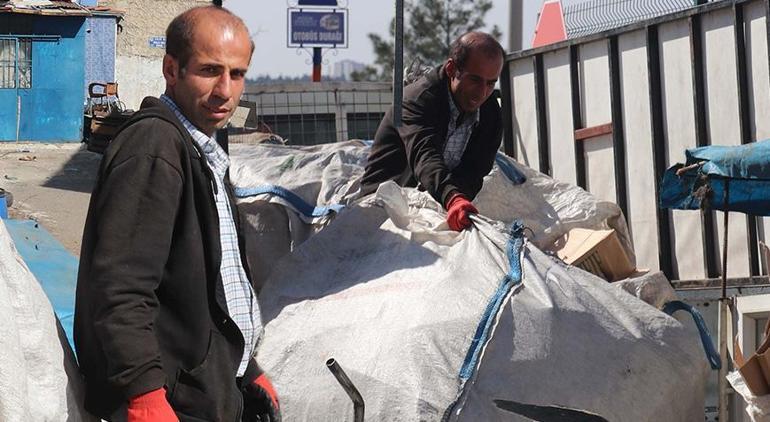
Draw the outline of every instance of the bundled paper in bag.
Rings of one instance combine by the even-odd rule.
[[[635,266],[624,250],[614,229],[596,230],[581,228],[574,228],[557,241],[552,248],[560,259],[566,263],[575,266],[592,273],[609,281],[617,281],[631,276],[636,270]]]
[[[735,350],[735,364],[744,380],[746,385],[755,396],[762,396],[770,393],[770,320],[764,329],[764,339],[756,351],[748,359],[744,359],[741,349],[736,339],[734,346]]]

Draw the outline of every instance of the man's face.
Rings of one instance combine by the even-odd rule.
[[[464,69],[459,69],[453,60],[449,59],[446,64],[446,72],[450,79],[450,89],[456,104],[463,112],[470,113],[474,112],[486,101],[493,91],[502,69],[503,59],[501,55],[490,56],[475,50],[470,53]]]
[[[196,28],[192,46],[192,54],[184,70],[180,69],[178,60],[168,54],[164,59],[164,74],[167,84],[167,91],[188,120],[204,133],[210,136],[218,129],[224,127],[236,109],[244,89],[245,77],[251,58],[251,44],[249,36],[244,30],[236,28],[224,28],[215,24],[209,19],[203,19]]]

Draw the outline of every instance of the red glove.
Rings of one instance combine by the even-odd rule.
[[[252,383],[244,388],[244,416],[243,420],[254,420],[264,422],[280,422],[281,418],[278,398],[274,388],[267,376],[263,373],[256,378]]]
[[[165,388],[160,388],[135,397],[129,400],[127,411],[127,422],[178,422],[178,418],[168,402],[165,395],[166,391]]]
[[[458,232],[470,227],[471,223],[469,216],[469,214],[477,214],[478,210],[473,205],[463,194],[457,193],[450,197],[446,207],[448,213],[447,216],[447,223],[451,229]]]

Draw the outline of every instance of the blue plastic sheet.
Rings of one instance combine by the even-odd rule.
[[[686,150],[686,162],[672,167],[665,172],[660,188],[660,208],[668,208],[690,210],[699,209],[711,209],[727,211],[736,211],[759,216],[770,216],[770,139],[739,146],[711,146],[695,148]],[[685,169],[678,175],[679,169]]]
[[[73,333],[74,312],[78,265],[78,259],[70,253],[51,235],[35,221],[10,219],[4,222],[18,252],[30,270],[40,283],[53,308],[55,313],[59,320],[71,347],[74,352]]]

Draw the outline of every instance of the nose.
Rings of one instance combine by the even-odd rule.
[[[232,95],[232,84],[233,82],[228,72],[223,72],[218,78],[216,83],[212,92],[215,96],[220,98],[224,100],[229,100]]]
[[[492,93],[494,90],[494,86],[485,85],[485,86],[483,90],[483,98],[485,99],[489,97]]]

